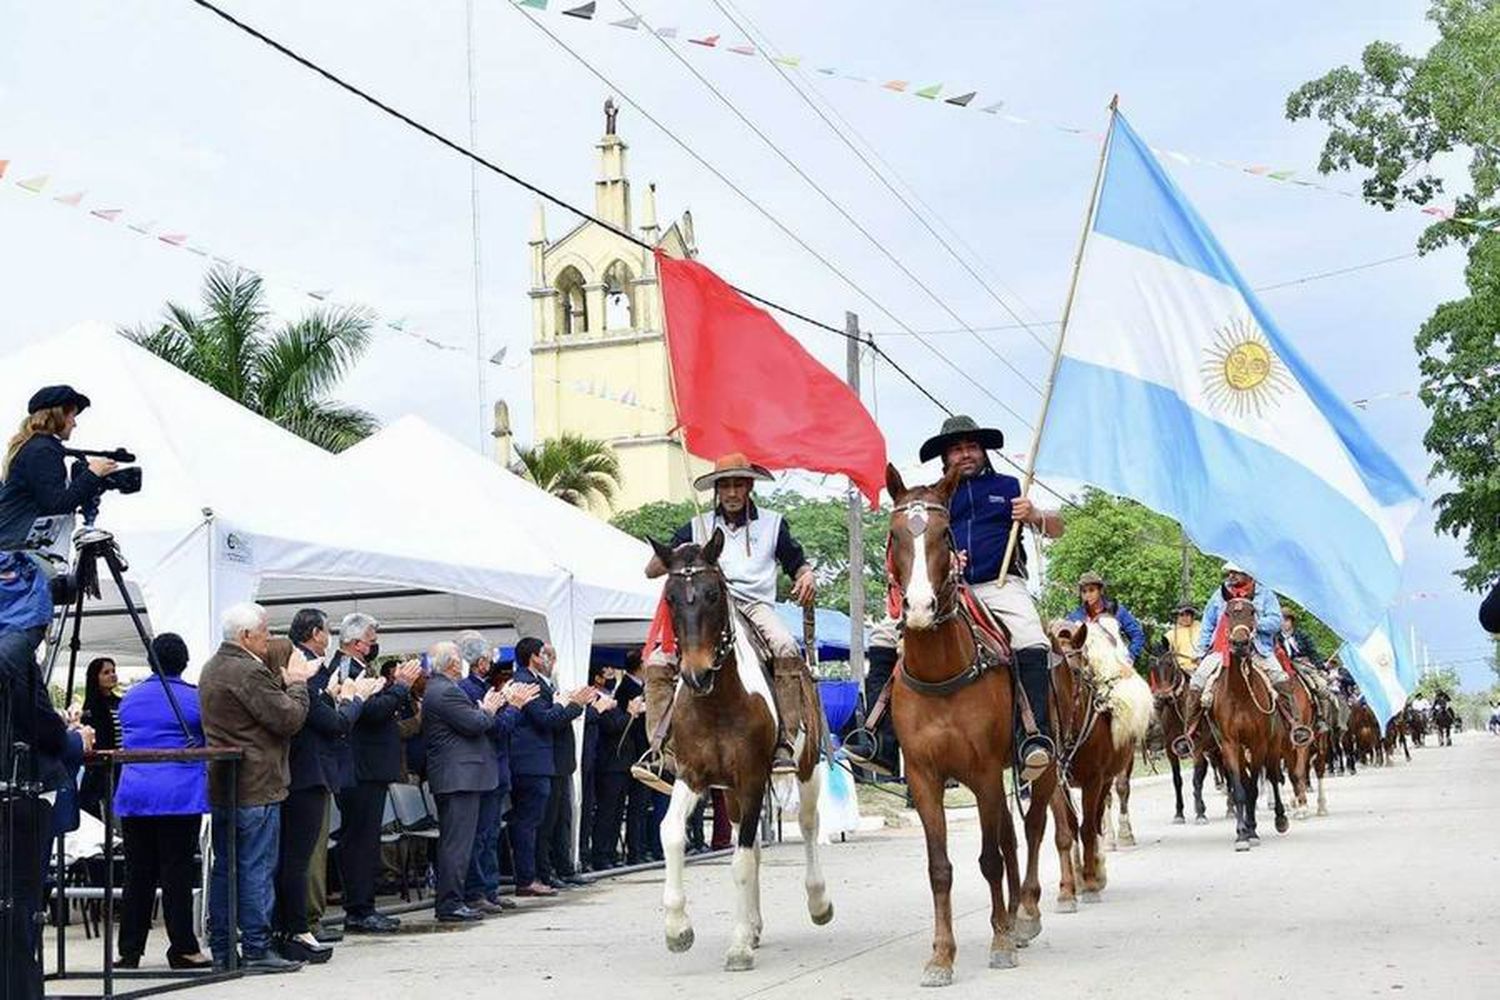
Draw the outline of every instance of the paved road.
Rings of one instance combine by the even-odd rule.
[[[1500,739],[1466,733],[1452,749],[1418,749],[1412,762],[1328,782],[1331,817],[1294,823],[1289,836],[1266,833],[1264,845],[1249,854],[1232,853],[1232,827],[1220,817],[1204,828],[1170,826],[1170,786],[1158,779],[1140,783],[1133,809],[1139,846],[1110,856],[1110,883],[1102,904],[1068,916],[1044,911],[1044,933],[1010,972],[987,969],[987,898],[976,866],[978,827],[972,820],[952,826],[957,864],[955,895],[959,954],[954,985],[942,997],[1158,997],[1403,996],[1451,998],[1494,995],[1500,976],[1500,925],[1495,906],[1500,873]],[[698,942],[687,955],[669,955],[662,946],[659,874],[623,879],[472,928],[342,945],[331,964],[288,977],[249,979],[204,990],[206,996],[260,1000],[268,987],[321,1000],[451,996],[630,998],[877,998],[914,996],[930,939],[930,907],[920,831],[897,829],[826,849],[825,862],[838,917],[824,929],[811,926],[800,898],[801,848],[791,844],[769,852],[764,872],[766,937],[755,971],[730,975],[720,969],[728,932],[728,870],[724,863],[691,867],[686,884]],[[1044,853],[1044,902],[1056,888],[1051,849]]]

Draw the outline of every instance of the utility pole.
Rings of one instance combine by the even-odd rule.
[[[851,483],[848,500],[849,550],[848,572],[851,627],[850,646],[850,666],[852,679],[862,687],[865,675],[864,633],[865,613],[863,515],[863,497]],[[847,382],[857,398],[860,394],[861,339],[857,314],[846,312],[846,332],[850,335],[846,342]]]

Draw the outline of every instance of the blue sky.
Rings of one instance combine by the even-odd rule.
[[[343,394],[388,420],[413,411],[478,447],[487,406],[477,389],[468,165],[232,30],[185,0],[38,4],[0,1],[0,158],[12,161],[0,190],[0,349],[92,317],[127,324],[152,319],[164,298],[194,299],[202,260],[52,201],[52,196],[86,190],[85,207],[119,207],[266,272],[277,307],[295,313],[310,288],[369,305],[462,350],[440,351],[386,330]],[[1161,148],[1312,174],[1322,136],[1317,126],[1284,120],[1285,94],[1381,37],[1420,48],[1431,38],[1420,0],[1333,0],[1321,3],[929,3],[743,0],[736,3],[781,50],[848,73],[980,92],[966,111],[816,75],[811,83],[977,254],[976,266],[1028,322],[1058,317],[1097,156],[1097,145],[1041,125],[1015,125],[975,109],[997,99],[1015,116],[1102,129],[1115,92],[1140,133]],[[1026,440],[1027,428],[895,329],[951,330],[959,326],[649,36],[548,14],[537,17],[895,316],[844,284],[627,105],[619,116],[637,192],[654,179],[663,217],[691,207],[704,261],[730,279],[839,325],[847,308],[941,398]],[[474,0],[478,147],[487,157],[588,206],[605,88],[503,0]],[[468,137],[465,6],[461,0],[305,4],[224,0],[227,8],[446,133]],[[1209,166],[1167,165],[1252,283],[1262,286],[1406,253],[1427,219]],[[1462,293],[1460,254],[1451,251],[1264,293],[1284,332],[1348,399],[1413,388],[1418,380],[1410,336],[1436,303]],[[682,46],[686,57],[958,316],[974,328],[1014,322],[762,61]],[[526,240],[533,197],[498,178],[481,177],[482,357],[508,346],[507,367],[485,366],[484,396],[509,398],[521,438],[529,436]],[[1410,528],[1405,592],[1440,595],[1397,605],[1441,661],[1457,662],[1470,684],[1487,684],[1486,639],[1451,574],[1461,558],[1456,543],[1433,536],[1429,512]],[[1024,329],[935,336],[930,341],[1029,421],[1040,401],[993,353],[1040,382],[1048,357]],[[911,455],[941,416],[882,367],[867,393],[898,460]],[[1367,423],[1418,481],[1426,481],[1425,411],[1414,399],[1370,405]],[[741,40],[712,0],[628,2],[650,22]],[[831,366],[843,365],[843,341],[793,324],[790,329]],[[41,197],[12,182],[46,172],[53,178]],[[549,208],[553,236],[576,221]],[[600,0],[601,16],[627,16],[617,0]],[[1356,191],[1356,179],[1333,177],[1329,185]]]

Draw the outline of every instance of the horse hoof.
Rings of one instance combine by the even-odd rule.
[[[1316,817],[1325,817],[1329,815],[1329,812],[1326,806],[1320,805],[1316,812]]]
[[[826,910],[820,914],[812,914],[811,918],[814,925],[821,926],[826,925],[832,921],[834,916],[834,905],[830,902]]]
[[[682,953],[691,949],[695,940],[693,928],[689,927],[677,935],[668,934],[665,942],[670,953]]]
[[[1102,902],[1102,897],[1100,891],[1096,890],[1089,890],[1085,889],[1080,895],[1081,900],[1087,904],[1098,904]]]
[[[1205,815],[1200,814],[1195,817],[1194,821],[1194,825],[1202,826],[1203,825],[1207,825],[1209,821]]]
[[[728,972],[738,972],[749,971],[754,968],[754,954],[752,950],[743,952],[731,952],[726,957],[724,969]]]
[[[1261,841],[1258,835],[1252,834],[1248,839],[1248,844],[1252,847],[1260,847]]]
[[[1234,845],[1234,850],[1237,852],[1248,852],[1251,848],[1251,842],[1247,840],[1237,840]]]
[[[1173,817],[1172,822],[1173,825],[1185,825],[1186,821],[1184,816],[1179,814]]]
[[[1011,969],[1016,968],[1018,961],[1017,956],[1014,950],[996,950],[990,952],[989,965],[990,969]]]
[[[1118,841],[1118,847],[1134,847],[1138,845],[1136,839],[1131,833],[1120,837]]]
[[[1042,927],[1040,916],[1036,916],[1024,913],[1019,913],[1013,922],[1013,935],[1018,946],[1025,947],[1040,934]]]
[[[1078,909],[1076,898],[1072,897],[1066,898],[1058,898],[1056,905],[1056,912],[1062,914],[1067,914],[1076,913]]]
[[[1275,817],[1275,829],[1280,834],[1284,834],[1288,832],[1290,824],[1287,818],[1284,815]]]
[[[951,985],[953,980],[953,970],[949,967],[928,966],[924,971],[921,982],[922,987],[945,987]]]

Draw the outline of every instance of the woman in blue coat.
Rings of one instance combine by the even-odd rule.
[[[206,768],[200,761],[124,765],[113,804],[124,831],[125,876],[122,899],[117,968],[137,968],[146,945],[156,890],[161,889],[163,915],[170,941],[166,956],[171,969],[208,968],[212,960],[201,952],[193,927],[193,891],[197,870],[196,857],[203,815],[208,811]],[[184,641],[173,633],[164,633],[154,640],[151,648],[188,726],[192,740],[186,738],[161,683],[152,677],[134,686],[119,704],[123,750],[180,749],[205,746],[197,689],[181,678],[190,658]]]

